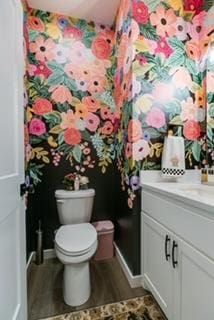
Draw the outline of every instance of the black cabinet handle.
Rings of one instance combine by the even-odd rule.
[[[172,264],[174,269],[175,269],[178,263],[177,259],[176,261],[175,258],[175,249],[178,248],[178,244],[174,241],[173,240],[172,251]]]
[[[165,241],[165,257],[167,261],[168,261],[170,257],[170,253],[168,253],[168,243],[170,243],[170,237],[167,235],[166,234]]]

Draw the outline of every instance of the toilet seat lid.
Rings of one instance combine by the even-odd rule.
[[[91,247],[93,246],[97,239],[97,233],[95,228],[89,223],[81,223],[83,224],[65,225],[61,226],[57,232],[55,237],[55,241],[58,248],[60,249],[60,248],[65,252],[66,252],[70,255],[79,255],[84,253],[90,250]]]

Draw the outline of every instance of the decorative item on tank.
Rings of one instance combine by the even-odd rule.
[[[84,176],[79,175],[81,174],[75,173],[71,173],[67,175],[66,175],[63,180],[63,184],[65,187],[65,189],[70,190],[88,189],[89,180],[88,177]],[[78,181],[78,185],[77,187],[77,183]]]
[[[88,189],[89,182],[89,178],[85,176],[80,176],[80,189]]]

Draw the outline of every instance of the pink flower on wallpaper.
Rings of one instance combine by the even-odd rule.
[[[149,13],[148,8],[144,3],[143,1],[134,1],[133,4],[133,16],[136,21],[141,24],[147,24],[149,20]]]
[[[31,42],[29,45],[29,49],[31,53],[35,53],[35,55],[36,59],[42,62],[49,61],[53,60],[55,58],[55,54],[54,49],[55,51],[56,46],[55,42],[50,38],[46,39],[42,36],[40,36],[35,42]]]
[[[148,156],[150,152],[150,148],[148,142],[145,140],[141,139],[133,143],[133,159],[137,161],[143,160],[144,159]]]
[[[89,112],[86,118],[85,119],[86,123],[86,127],[89,131],[94,132],[96,131],[100,123],[100,120],[98,116],[90,112]]]
[[[191,76],[187,69],[183,67],[179,67],[176,69],[172,70],[173,75],[172,78],[173,85],[177,88],[182,90],[186,88],[191,89],[193,84]]]
[[[36,69],[34,73],[35,76],[43,76],[46,80],[52,73],[52,71],[48,68],[46,64],[42,63],[41,64],[36,66]]]
[[[156,46],[155,53],[158,54],[163,54],[167,59],[174,51],[169,45],[166,39],[162,37],[157,43],[157,48]]]
[[[146,65],[148,61],[146,57],[143,55],[138,58],[138,59],[141,66],[142,66]]]
[[[102,129],[102,134],[107,135],[111,135],[113,131],[114,128],[112,122],[110,121],[106,121]]]
[[[62,129],[75,128],[76,126],[77,119],[74,114],[73,110],[68,110],[67,113],[63,112],[61,114],[62,121],[60,125],[60,126]]]
[[[72,79],[78,80],[80,79],[82,74],[81,73],[81,67],[78,65],[73,64],[75,63],[69,63],[65,65],[65,71],[68,76]]]
[[[197,14],[201,11],[202,11],[205,1],[206,0],[184,0],[184,9],[187,11],[191,11],[196,13]]]
[[[107,120],[108,119],[112,120],[114,115],[113,114],[110,109],[109,107],[102,107],[100,111],[101,117],[103,120]]]
[[[193,41],[197,41],[201,40],[205,37],[206,37],[209,32],[209,29],[205,26],[205,22],[207,15],[208,14],[204,11],[201,12],[193,18],[192,23],[189,23],[188,26],[188,33],[192,39]]]
[[[63,85],[59,85],[59,86],[50,87],[49,92],[52,92],[51,97],[55,103],[59,103],[63,104],[63,103],[67,102],[71,104],[72,100],[72,96],[71,92],[67,87]]]
[[[185,122],[183,129],[184,137],[189,140],[195,141],[196,139],[197,141],[201,134],[201,128],[199,123],[193,120],[192,120]]]
[[[154,107],[149,113],[147,116],[146,121],[148,125],[154,128],[159,129],[165,125],[166,123],[166,119],[165,114],[160,108]]]
[[[179,40],[183,41],[187,39],[188,35],[187,34],[189,26],[189,23],[185,21],[182,17],[177,17],[176,24],[175,23],[176,32],[176,36]]]
[[[88,90],[91,95],[92,95],[104,92],[107,88],[107,80],[105,75],[99,75],[95,74],[93,75],[92,73],[92,78],[88,84]]]
[[[150,21],[153,26],[156,26],[157,34],[163,37],[171,37],[175,35],[176,34],[176,30],[175,25],[177,18],[175,14],[173,9],[170,9],[166,10],[163,6],[159,6],[155,13],[151,13],[150,17]]]
[[[132,156],[132,143],[129,143],[129,141],[126,145],[125,151],[125,155],[127,159],[130,159]]]
[[[129,121],[128,128],[128,141],[131,142],[136,142],[141,139],[143,135],[142,124],[138,119],[133,119]]]
[[[35,118],[31,120],[29,127],[29,133],[36,136],[40,136],[46,133],[46,128],[44,122],[42,120]]]
[[[30,77],[31,75],[31,77],[34,76],[37,69],[37,67],[33,64],[29,64],[31,63],[27,62],[26,67],[27,67],[27,71]]]
[[[155,85],[155,89],[153,90],[152,95],[154,99],[154,101],[156,101],[160,103],[164,104],[168,102],[174,98],[174,89],[171,83],[164,83],[160,82]]]
[[[82,39],[84,35],[83,31],[75,27],[72,27],[70,26],[65,29],[64,30],[64,34],[65,38],[72,38],[76,40],[80,40]]]

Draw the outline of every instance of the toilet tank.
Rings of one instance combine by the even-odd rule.
[[[85,223],[90,222],[91,218],[95,193],[95,189],[89,189],[85,190],[74,191],[60,190],[56,190],[55,195],[60,223],[64,225],[70,224],[74,224]]]

